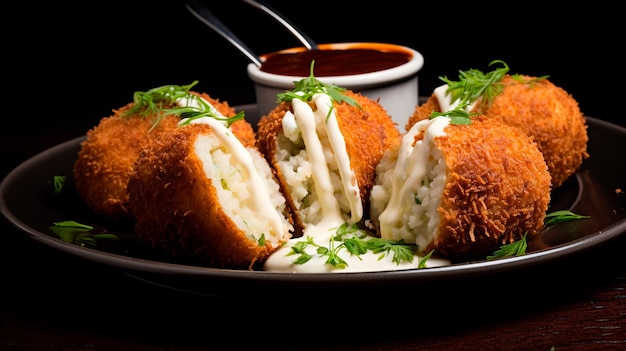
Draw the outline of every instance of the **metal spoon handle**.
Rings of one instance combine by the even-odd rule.
[[[308,36],[296,27],[293,23],[283,16],[277,11],[262,1],[258,0],[241,0],[265,12],[271,16],[290,31],[307,49],[318,49],[317,44]]]
[[[230,30],[203,4],[195,0],[187,0],[186,5],[189,11],[200,20],[226,39],[246,56],[248,57],[251,62],[260,67],[262,62],[259,56],[257,55]]]

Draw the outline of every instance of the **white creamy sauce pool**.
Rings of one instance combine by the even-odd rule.
[[[347,195],[351,209],[351,216],[347,223],[356,223],[362,219],[363,209],[355,176],[350,167],[349,156],[346,150],[345,141],[337,123],[335,112],[331,110],[332,101],[327,94],[317,94],[312,98],[316,108],[315,112],[307,103],[297,99],[293,100],[292,105],[297,128],[290,122],[284,122],[285,134],[299,129],[301,133],[312,163],[313,175],[324,219],[315,225],[307,224],[302,237],[292,239],[269,257],[264,266],[264,270],[297,273],[334,273],[413,269],[418,268],[421,258],[415,255],[412,262],[395,263],[391,253],[382,254],[369,251],[365,254],[357,256],[353,255],[344,248],[337,252],[347,264],[346,268],[338,268],[326,263],[328,256],[317,254],[317,246],[309,245],[304,249],[312,258],[304,264],[294,264],[300,254],[291,254],[293,246],[310,238],[318,245],[330,249],[339,246],[341,242],[331,240],[336,231],[346,220],[342,215],[338,201],[333,194],[333,189],[322,146],[316,131],[317,120],[324,124],[339,168],[345,197]],[[450,264],[449,260],[431,258],[426,263],[427,267],[446,265]],[[365,240],[374,238],[368,234]]]

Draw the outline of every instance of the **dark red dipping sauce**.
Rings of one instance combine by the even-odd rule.
[[[374,72],[396,67],[406,63],[410,60],[412,55],[408,52],[396,51],[383,51],[372,49],[358,49],[319,50],[307,50],[299,52],[285,53],[275,53],[267,55],[265,60],[262,64],[260,69],[264,72],[283,75],[296,76],[309,76],[311,62],[315,60],[313,72],[316,77],[341,76]]]

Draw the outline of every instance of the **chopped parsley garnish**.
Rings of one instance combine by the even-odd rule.
[[[136,114],[145,115],[155,114],[161,112],[164,108],[164,106],[170,106],[175,105],[178,99],[188,98],[191,94],[190,91],[192,87],[196,85],[199,81],[195,81],[190,84],[181,86],[179,85],[166,85],[154,88],[147,91],[134,91],[133,98],[134,105],[123,114],[127,116]]]
[[[579,215],[566,210],[561,210],[547,214],[543,224],[546,226],[552,226],[556,224],[568,221],[591,218],[589,217],[591,216]]]
[[[265,237],[265,233],[262,233],[260,238],[257,240],[258,246],[262,247],[265,246],[266,239]]]
[[[217,113],[213,107],[202,98],[191,93],[189,90],[199,82],[195,81],[190,84],[181,86],[179,85],[166,85],[154,88],[144,92],[138,91],[133,94],[133,106],[122,113],[122,117],[126,117],[138,114],[142,116],[146,116],[151,115],[156,117],[150,131],[155,128],[162,119],[169,115],[175,115],[189,119],[183,124],[188,124],[191,120],[203,117],[210,117],[225,121],[228,127],[236,121],[244,118],[246,114],[242,111],[231,117],[223,117]],[[176,106],[177,100],[184,99],[196,102],[198,106]]]
[[[81,246],[93,248],[97,246],[97,240],[118,240],[118,235],[108,233],[92,234],[91,231],[94,227],[69,220],[69,221],[54,222],[54,225],[49,228],[63,241],[76,244]]]
[[[432,112],[429,118],[433,118],[441,116],[445,116],[451,119],[450,123],[454,125],[469,125],[471,122],[471,117],[477,114],[475,113],[471,113],[459,108],[457,108],[444,112]]]
[[[526,236],[527,238],[527,233],[525,233],[521,240],[516,241],[509,244],[503,245],[490,256],[487,256],[487,260],[490,260],[507,257],[524,255],[526,253],[527,243]]]
[[[358,229],[355,224],[350,225],[345,221],[336,231],[332,237],[328,247],[323,246],[314,242],[313,238],[307,236],[306,240],[297,242],[292,246],[291,251],[286,255],[298,255],[293,264],[303,264],[309,261],[313,256],[305,251],[307,247],[312,246],[316,248],[316,254],[320,256],[326,256],[326,263],[338,269],[345,269],[348,265],[346,261],[339,255],[340,251],[345,250],[358,257],[370,251],[375,254],[380,253],[379,260],[389,254],[393,254],[392,261],[397,264],[405,262],[412,262],[418,246],[414,244],[408,244],[403,241],[397,241],[378,238],[367,238],[365,231]],[[420,265],[425,266],[427,260],[430,256],[430,254],[420,260]]]
[[[311,61],[310,72],[310,76],[299,81],[295,82],[295,89],[281,93],[277,94],[277,103],[286,102],[290,102],[294,99],[299,99],[308,103],[316,93],[323,93],[329,95],[332,100],[338,103],[345,102],[352,106],[356,106],[360,108],[360,106],[354,99],[343,94],[346,89],[333,85],[326,84],[316,79],[313,74],[315,61]]]
[[[165,110],[167,114],[180,115],[181,119],[187,119],[180,125],[187,125],[193,120],[204,117],[209,117],[226,122],[226,126],[228,127],[237,121],[245,118],[245,112],[241,111],[231,117],[223,117],[217,114],[213,107],[209,104],[205,102],[205,100],[193,94],[190,98],[191,98],[197,101],[200,107],[187,106],[183,107],[176,107]]]
[[[221,177],[220,181],[222,188],[222,189],[226,190],[230,190],[226,179],[222,178]]]
[[[428,261],[434,252],[434,250],[431,250],[431,251],[419,260],[418,267],[419,269],[424,268],[426,268],[427,261]]]
[[[451,124],[469,124],[472,116],[479,114],[467,111],[469,106],[480,99],[482,99],[487,107],[492,102],[494,98],[504,90],[504,86],[501,81],[509,71],[508,65],[503,60],[494,60],[488,65],[500,64],[504,67],[494,69],[493,71],[486,73],[476,69],[472,69],[460,72],[458,81],[453,81],[445,77],[438,77],[449,86],[446,91],[450,95],[453,102],[459,100],[458,104],[453,110],[438,112],[432,112],[429,118],[434,118],[440,116],[446,116],[451,118]],[[516,74],[511,77],[521,83],[530,83],[549,77],[547,76],[538,77],[531,79],[526,79],[518,74]]]
[[[364,241],[366,248],[375,253],[381,253],[379,259],[381,259],[390,252],[394,255],[392,261],[397,264],[404,262],[412,262],[413,260],[414,254],[417,249],[417,245],[413,244],[408,244],[401,240],[400,241],[377,238],[372,238],[372,239]],[[352,239],[346,239],[347,241]]]
[[[54,193],[57,194],[61,193],[62,190],[68,177],[64,176],[54,176],[53,179]]]
[[[522,239],[506,245],[500,246],[500,249],[495,251],[493,255],[487,257],[488,260],[513,256],[520,256],[525,254],[527,246],[527,233],[525,233]],[[559,210],[561,211],[556,211],[546,214],[544,221],[544,226],[549,227],[559,223],[575,220],[590,218],[590,216],[579,215],[567,210]]]

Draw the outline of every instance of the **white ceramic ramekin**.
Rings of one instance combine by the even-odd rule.
[[[398,129],[403,129],[418,103],[419,92],[418,87],[418,73],[423,66],[424,60],[422,55],[417,51],[408,47],[394,44],[380,43],[354,42],[356,43],[343,43],[319,44],[321,50],[330,50],[361,48],[381,50],[399,51],[409,53],[411,57],[409,61],[399,66],[375,72],[352,75],[341,75],[316,78],[325,83],[331,84],[358,92],[374,100],[378,100],[398,125]],[[281,75],[264,72],[257,65],[250,63],[247,68],[248,75],[255,84],[255,91],[259,116],[264,115],[276,106],[277,94],[293,89],[295,82],[307,77]],[[280,52],[297,52],[307,49],[303,47],[281,50]],[[262,60],[268,55],[263,55]]]

